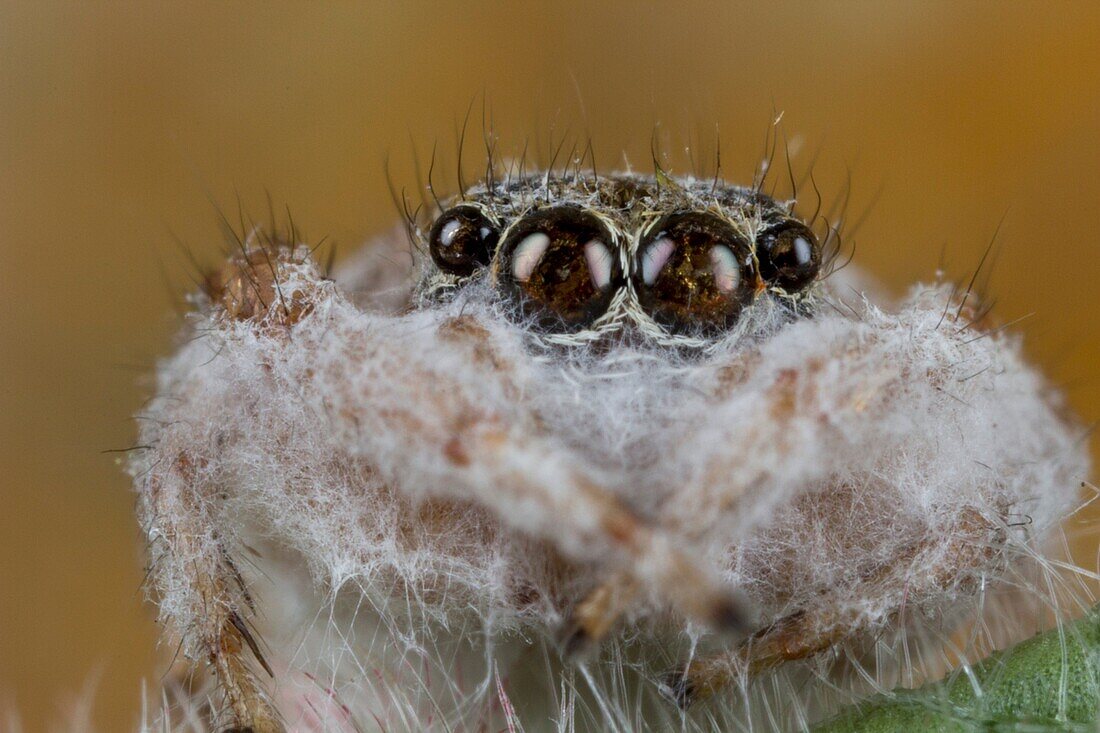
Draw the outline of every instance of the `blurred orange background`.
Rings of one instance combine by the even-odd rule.
[[[505,141],[591,134],[600,168],[610,170],[627,158],[646,169],[654,129],[675,160],[684,160],[683,145],[712,152],[714,126],[719,124],[725,177],[748,183],[761,156],[765,129],[779,110],[799,169],[820,149],[816,177],[829,196],[839,193],[851,171],[853,212],[875,205],[856,239],[858,261],[895,288],[931,275],[945,250],[949,272],[963,278],[975,267],[1003,216],[992,289],[1003,322],[1022,317],[1029,353],[1062,385],[1086,423],[1100,415],[1100,388],[1093,365],[1100,354],[1098,212],[1100,208],[1100,4],[887,3],[557,3],[231,4],[47,3],[35,1],[0,5],[0,694],[0,711],[17,710],[27,731],[60,725],[81,689],[94,689],[92,718],[101,731],[131,730],[139,718],[142,681],[160,674],[152,609],[143,604],[141,545],[128,484],[111,449],[127,447],[155,357],[169,350],[177,325],[171,301],[188,288],[188,264],[173,243],[172,232],[210,264],[221,241],[211,200],[235,213],[237,194],[251,211],[266,212],[265,191],[291,207],[296,222],[314,241],[325,234],[345,253],[397,220],[382,167],[388,153],[393,180],[415,188],[413,148],[425,159],[434,144],[453,162],[457,124],[474,99],[477,144],[483,96]],[[1082,563],[1095,566],[1096,534],[1086,533],[1074,545]]]

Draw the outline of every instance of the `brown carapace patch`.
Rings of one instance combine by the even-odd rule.
[[[287,326],[295,324],[313,308],[300,292],[289,292],[285,285],[287,278],[286,269],[291,266],[302,266],[307,258],[285,247],[256,246],[230,257],[220,269],[207,273],[204,278],[203,290],[214,304],[223,308],[228,317],[235,320],[263,321],[270,317],[275,323]]]

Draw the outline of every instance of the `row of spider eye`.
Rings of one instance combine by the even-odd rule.
[[[730,327],[761,290],[773,287],[792,296],[806,289],[817,277],[821,263],[821,249],[811,229],[797,220],[784,220],[757,233],[754,245],[729,222],[711,212],[691,211],[668,214],[643,230],[627,276],[610,231],[596,214],[576,206],[556,206],[529,212],[507,229],[502,242],[500,228],[478,207],[466,204],[446,210],[436,219],[429,233],[429,253],[438,269],[463,278],[491,265],[496,283],[517,301],[524,313],[548,330],[576,331],[589,326],[608,309],[616,292],[630,282],[643,309],[656,321],[673,332],[715,332]]]

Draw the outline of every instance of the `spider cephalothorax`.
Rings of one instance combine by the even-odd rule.
[[[431,223],[413,224],[415,269],[400,273],[391,239],[331,280],[321,274],[308,249],[253,234],[207,284],[180,350],[161,365],[132,468],[150,546],[152,586],[188,657],[211,664],[221,695],[210,697],[213,721],[236,730],[332,729],[480,729],[496,714],[483,698],[502,691],[510,659],[520,671],[538,640],[564,640],[567,655],[628,642],[663,648],[669,639],[690,639],[715,653],[685,658],[673,675],[638,664],[643,679],[681,703],[782,665],[926,621],[922,634],[901,638],[905,653],[877,654],[872,679],[889,679],[887,657],[909,659],[909,644],[943,645],[956,619],[1001,578],[1021,586],[1020,559],[1035,555],[1069,507],[1088,465],[1055,396],[1021,357],[1019,345],[952,287],[917,287],[893,310],[883,310],[828,277],[830,236],[817,236],[789,205],[750,189],[661,175],[560,178],[545,174],[478,186],[442,205]],[[443,638],[480,644],[488,669],[472,687]],[[595,719],[623,721],[603,697]],[[548,665],[544,687],[555,696],[564,686]],[[808,702],[791,715],[803,723],[816,712]],[[551,716],[567,730],[573,719],[558,710]]]

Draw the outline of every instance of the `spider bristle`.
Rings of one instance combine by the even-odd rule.
[[[458,189],[458,194],[461,199],[465,200],[467,186],[464,178],[463,163],[463,156],[468,124],[476,97],[470,99],[468,106],[460,129],[456,131],[457,139],[457,151],[456,174]]]

